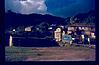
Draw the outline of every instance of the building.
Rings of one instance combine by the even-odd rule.
[[[63,43],[67,43],[72,44],[72,39],[71,35],[65,34],[66,35],[62,35],[62,41]]]
[[[32,31],[32,27],[34,26],[28,26],[30,27],[26,27],[25,30],[25,31],[30,32]]]
[[[77,41],[77,40],[80,40],[78,42],[75,43],[83,43],[83,39],[85,42],[84,42],[86,45],[87,41],[88,41],[88,43],[94,44],[93,43],[95,43],[95,42],[90,42],[90,41],[95,41],[96,38],[96,35],[95,35],[95,24],[84,24],[84,23],[76,23],[76,24],[70,24],[70,25],[67,25],[67,28],[68,30],[67,30],[67,34],[70,34],[72,37],[75,38],[75,39]],[[86,40],[88,40],[86,41]],[[74,34],[73,34],[74,33]]]
[[[68,34],[72,32],[73,30],[74,32],[78,29],[77,28],[80,30],[83,30],[86,35],[91,35],[91,32],[94,31],[95,33],[95,25],[93,24],[87,24],[77,23],[75,24],[67,25],[68,32],[67,30],[67,32]]]
[[[82,44],[84,40],[88,38],[88,42],[92,40],[91,39],[95,40],[96,39],[95,30],[95,25],[93,24],[89,24],[75,23],[77,24],[73,24],[67,25],[63,30],[60,26],[60,28],[56,28],[56,30],[54,32],[54,37],[57,42],[60,41],[64,42],[68,42],[67,38],[64,37],[64,35],[70,35],[72,39],[73,43],[81,43]],[[64,30],[67,29],[66,31]],[[93,42],[92,41],[92,43],[93,43]]]
[[[61,41],[61,37],[62,35],[61,30],[62,32],[61,28],[57,28],[54,32],[54,37],[56,41]]]

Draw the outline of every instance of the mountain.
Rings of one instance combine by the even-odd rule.
[[[22,25],[26,26],[33,25],[34,26],[39,24],[43,22],[50,24],[64,24],[62,23],[66,20],[63,18],[54,16],[47,14],[43,15],[39,14],[35,14],[25,15],[11,12],[10,10],[8,13],[5,13],[5,25],[7,29],[9,26],[22,26]]]
[[[95,19],[95,11],[93,10],[91,10],[87,13],[80,13],[74,16],[74,21],[75,19],[78,20],[74,22],[76,23],[95,23],[96,22]]]
[[[88,11],[90,12],[84,13],[78,13],[77,15],[70,17],[63,18],[54,16],[47,14],[43,15],[41,14],[37,14],[33,13],[35,14],[25,15],[21,14],[12,12],[10,11],[6,13],[5,14],[5,28],[13,27],[24,26],[31,26],[31,25],[35,27],[39,25],[40,24],[42,24],[42,22],[49,25],[54,24],[58,25],[62,24],[63,25],[67,25],[71,23],[84,23],[88,24],[91,23],[95,23],[96,22],[95,17],[95,11],[93,10]]]

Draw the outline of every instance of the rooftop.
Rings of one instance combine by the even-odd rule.
[[[95,24],[94,23],[90,24],[80,23],[76,23],[74,24],[70,24],[66,26],[88,26],[86,27],[90,26],[88,27],[92,26],[90,27],[95,27]]]

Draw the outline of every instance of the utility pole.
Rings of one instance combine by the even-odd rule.
[[[13,41],[11,34],[9,40],[9,45],[10,47],[13,46],[12,39]]]

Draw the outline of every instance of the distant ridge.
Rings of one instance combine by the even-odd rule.
[[[71,17],[63,18],[54,16],[48,14],[42,15],[43,14],[38,14],[34,13],[29,15],[25,15],[17,13],[16,13],[9,11],[6,13],[5,14],[5,28],[9,28],[7,27],[12,26],[12,27],[15,26],[13,27],[18,26],[27,26],[31,25],[35,26],[43,22],[50,24],[54,24],[58,25],[63,24],[61,25],[66,25],[72,22],[70,20],[72,17],[72,21],[74,21],[74,23],[95,23],[96,22],[95,17],[95,11],[93,10],[91,10],[87,13],[78,13],[78,14]]]
[[[15,13],[14,13],[10,11],[7,13],[5,13],[5,24],[8,28],[9,25],[15,26],[26,25],[36,25],[42,22],[45,22],[50,24],[54,23],[55,24],[61,24],[64,20],[65,22],[65,19],[60,17],[53,16],[48,14],[43,15],[39,14],[35,14],[34,12],[34,14],[26,15]]]

